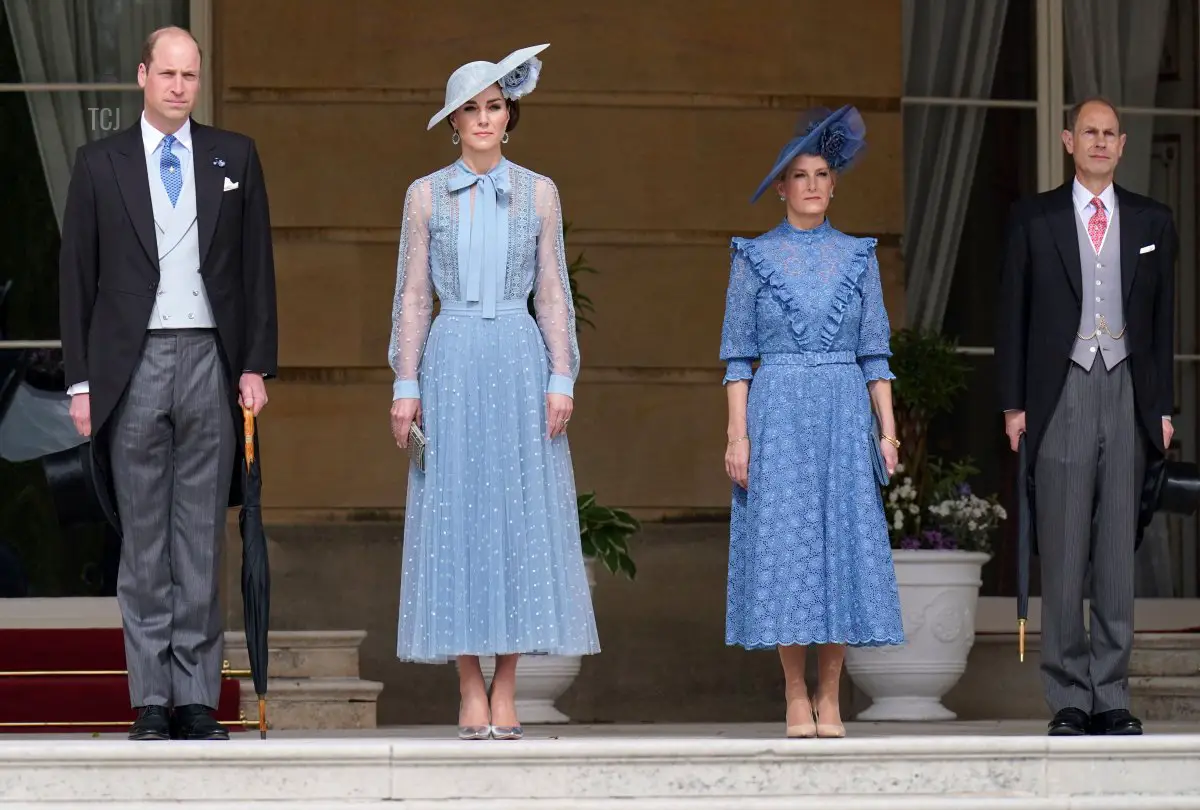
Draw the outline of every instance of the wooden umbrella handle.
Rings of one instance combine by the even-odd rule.
[[[255,418],[252,410],[242,405],[243,418],[244,420],[244,448],[245,462],[248,470],[254,459],[254,448]]]

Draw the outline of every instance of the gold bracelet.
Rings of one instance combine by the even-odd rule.
[[[748,441],[749,438],[747,434],[743,436],[738,438],[727,442],[727,446],[731,446],[738,443],[742,441]]]
[[[881,435],[881,439],[893,445],[896,449],[900,448],[901,444],[897,438],[885,435]]]

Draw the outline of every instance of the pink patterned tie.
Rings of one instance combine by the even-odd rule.
[[[1095,251],[1099,253],[1100,247],[1104,238],[1108,222],[1103,202],[1097,197],[1092,200],[1092,203],[1095,208],[1095,212],[1089,220],[1087,230]]]

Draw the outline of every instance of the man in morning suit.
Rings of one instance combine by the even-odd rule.
[[[253,140],[191,120],[200,81],[201,55],[196,41],[183,29],[166,27],[148,37],[137,71],[144,92],[144,112],[133,127],[77,150],[65,212],[60,261],[61,329],[71,415],[80,434],[90,436],[98,495],[122,540],[117,598],[122,612],[131,705],[138,709],[130,739],[228,739],[228,732],[213,716],[219,698],[224,633],[218,600],[219,570],[227,510],[239,498],[240,404],[257,414],[267,402],[264,380],[277,371],[277,327],[272,244],[265,179]]]
[[[1073,181],[1016,204],[1010,224],[1000,290],[996,355],[1005,430],[1014,451],[1024,432],[1033,484],[1031,490],[1042,576],[1041,669],[1047,702],[1054,715],[1048,727],[1051,735],[1142,734],[1142,724],[1129,710],[1128,668],[1134,637],[1135,553],[1141,491],[1150,454],[1164,455],[1172,437],[1174,282],[1177,235],[1169,208],[1113,183],[1125,142],[1114,105],[1095,97],[1073,107],[1061,138],[1076,167]],[[1083,599],[1090,598],[1090,635],[1084,630]],[[1084,591],[1090,562],[1090,589]]]

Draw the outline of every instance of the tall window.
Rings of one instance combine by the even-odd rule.
[[[142,44],[148,32],[166,25],[188,26],[194,1],[175,0],[0,0],[0,209],[0,341],[55,341],[59,338],[57,273],[61,220],[77,147],[136,124],[143,103],[136,77]],[[63,532],[58,524],[38,461],[11,459],[13,447],[0,443],[0,518],[0,596],[74,596],[111,592],[115,562],[111,537],[107,545],[101,529]],[[30,358],[29,350],[0,345],[0,414],[12,414],[14,400],[34,390],[65,408],[60,353],[55,348],[35,354],[32,372],[13,375],[13,369]]]
[[[956,412],[934,428],[943,445],[974,457],[988,490],[1012,495],[1014,460],[1002,433],[993,390],[994,301],[1007,212],[1016,196],[1054,187],[1074,175],[1060,138],[1065,110],[1077,99],[1101,93],[1117,103],[1128,140],[1115,181],[1172,207],[1181,241],[1177,275],[1176,455],[1199,461],[1200,398],[1197,268],[1197,154],[1200,0],[905,0],[905,164],[907,188],[906,260],[908,307],[913,325],[937,328],[958,339],[971,361],[974,383]],[[1138,556],[1138,596],[1200,598],[1197,521],[1157,517]],[[999,543],[995,560],[985,569],[985,595],[1012,595],[1016,588],[1011,543]]]

